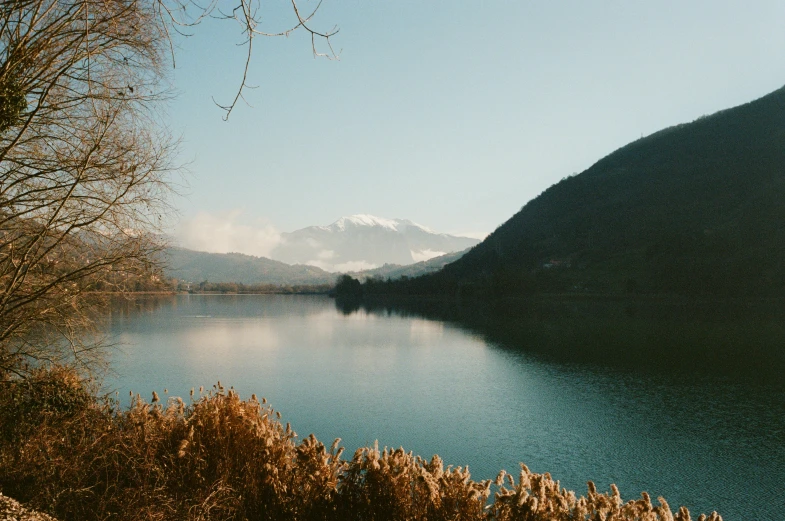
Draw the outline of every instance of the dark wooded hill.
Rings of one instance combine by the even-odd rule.
[[[622,147],[578,175],[563,179],[539,195],[476,247],[437,274],[390,286],[376,285],[374,292],[411,293],[465,293],[479,295],[525,294],[533,292],[644,293],[722,296],[785,296],[785,87],[752,102],[666,129]]]

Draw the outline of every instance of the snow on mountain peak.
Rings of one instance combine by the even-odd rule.
[[[375,227],[379,227],[395,231],[401,231],[409,226],[414,226],[429,231],[426,227],[419,225],[408,220],[400,219],[391,219],[379,217],[367,214],[354,214],[354,215],[342,217],[333,223],[328,228],[330,229],[344,231],[348,227],[357,227],[362,226]]]
[[[383,218],[367,214],[355,214],[342,217],[328,226],[313,226],[282,235],[282,240],[271,254],[273,259],[292,264],[312,264],[331,271],[358,269],[361,262],[363,269],[387,263],[405,265],[437,256],[445,252],[456,252],[477,244],[477,240],[434,232],[409,220]]]

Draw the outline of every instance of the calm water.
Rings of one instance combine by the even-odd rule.
[[[784,339],[778,319],[739,322],[682,317],[678,310],[665,318],[627,311],[604,319],[581,312],[568,316],[548,310],[505,321],[517,327],[502,335],[497,326],[428,317],[429,313],[402,313],[387,309],[340,309],[326,296],[183,296],[116,309],[112,317],[112,334],[125,345],[113,356],[113,371],[106,385],[127,397],[130,390],[149,397],[152,390],[187,397],[190,388],[221,383],[234,386],[243,396],[265,396],[303,438],[311,432],[326,443],[339,436],[349,455],[361,445],[401,446],[427,458],[437,453],[449,464],[468,465],[475,479],[493,478],[501,468],[514,471],[521,461],[537,472],[549,472],[565,486],[584,494],[586,480],[593,480],[601,490],[616,482],[626,500],[644,491],[665,497],[674,509],[683,504],[694,514],[716,510],[727,520],[785,519],[785,385],[776,365],[749,366],[749,359],[778,346],[764,345]],[[736,349],[748,354],[733,364],[712,364],[707,343],[717,344],[717,354]],[[765,332],[747,347],[737,345],[739,337],[749,336],[748,329]],[[674,347],[674,337],[685,338],[697,346]],[[636,353],[633,359],[617,356],[620,352]],[[666,346],[667,354],[659,354],[656,346]],[[564,356],[575,351],[586,356]]]

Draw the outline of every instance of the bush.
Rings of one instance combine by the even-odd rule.
[[[66,368],[57,367],[50,369],[33,369],[28,378],[22,380],[0,381],[0,439],[4,443],[13,443],[28,435],[31,429],[35,429],[46,418],[53,416],[63,418],[83,413],[96,400],[89,381],[83,379],[75,372]]]

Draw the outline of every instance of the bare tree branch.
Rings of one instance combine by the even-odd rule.
[[[247,51],[241,82],[230,104],[218,104],[227,120],[246,88],[255,36],[287,36],[299,28],[311,35],[313,55],[336,59],[330,40],[338,31],[319,32],[309,25],[321,3],[307,16],[302,16],[297,1],[291,0],[293,25],[279,34],[259,32],[261,0],[230,0],[231,10],[224,14],[216,0],[201,4],[191,0],[17,0],[0,3],[0,374],[22,374],[30,362],[70,360],[79,363],[91,360],[95,345],[91,340],[106,291],[125,292],[157,280],[161,248],[160,234],[161,216],[170,214],[171,175],[178,169],[171,163],[177,144],[158,115],[160,106],[172,96],[165,86],[167,54],[174,64],[173,32],[186,35],[205,19],[232,19],[239,25]],[[317,52],[318,39],[325,40],[329,53]]]

